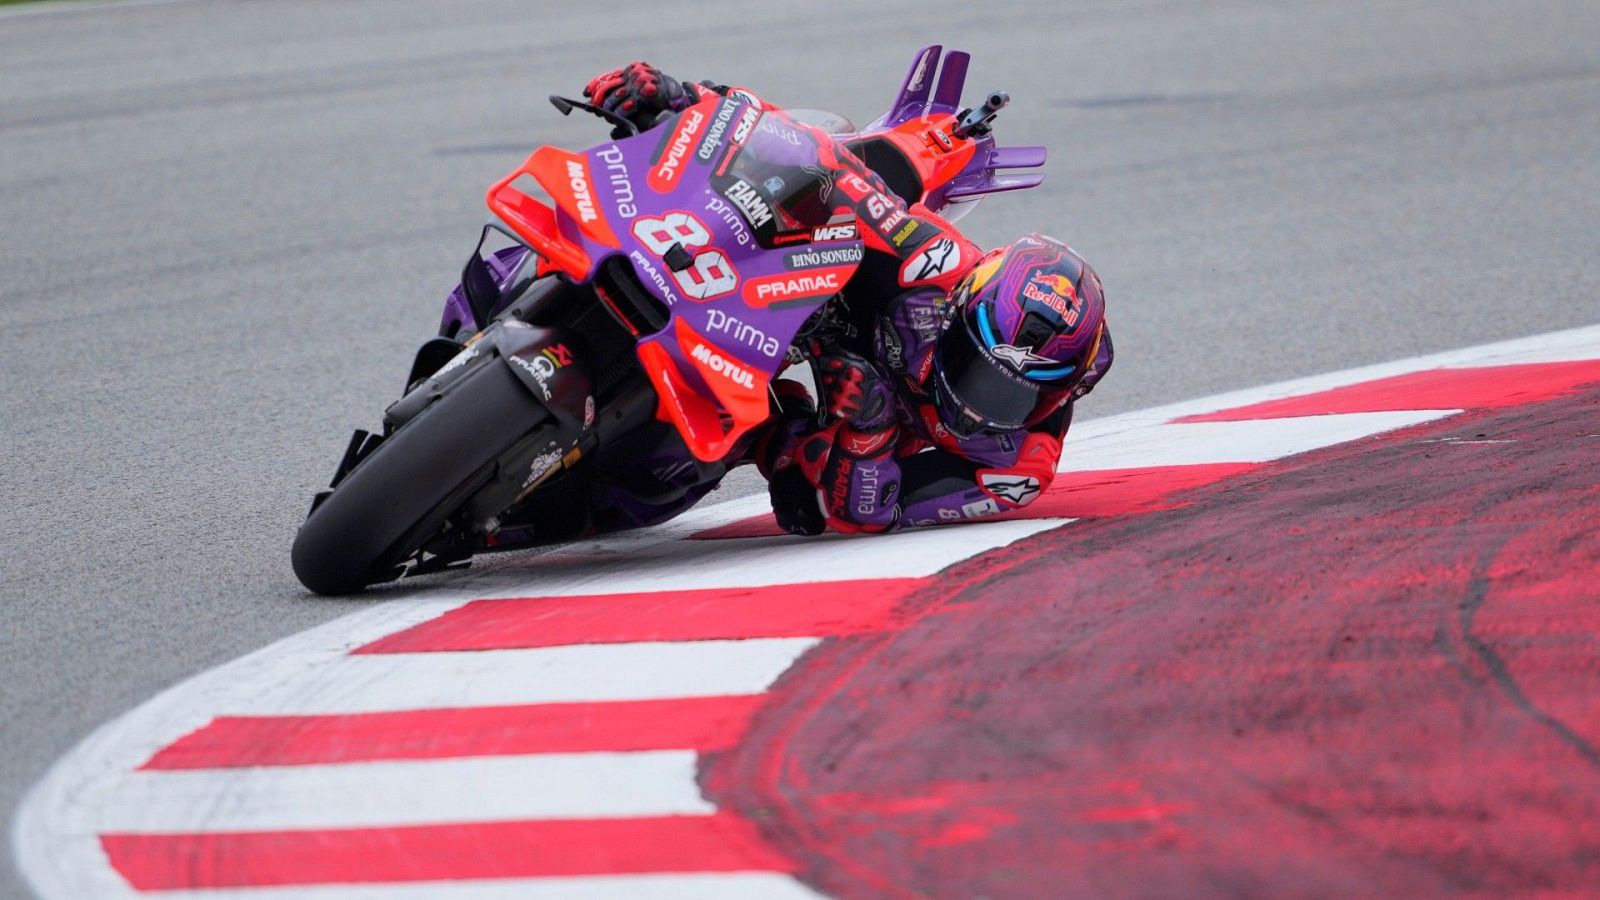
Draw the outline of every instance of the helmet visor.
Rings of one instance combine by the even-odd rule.
[[[941,409],[946,425],[964,434],[970,434],[980,429],[1009,430],[1022,427],[1038,402],[1040,386],[1010,371],[1006,364],[986,351],[962,320],[957,320],[947,328],[938,341],[936,355],[936,378],[944,401],[952,402],[953,409]]]

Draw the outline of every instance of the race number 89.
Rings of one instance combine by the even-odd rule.
[[[671,212],[660,218],[648,217],[636,219],[632,227],[632,234],[655,255],[664,258],[674,245],[681,245],[686,249],[707,247],[712,237],[708,229],[693,215],[682,212]],[[673,277],[687,296],[702,301],[730,292],[737,286],[738,277],[731,264],[719,249],[706,249],[695,255],[692,266],[673,273]]]

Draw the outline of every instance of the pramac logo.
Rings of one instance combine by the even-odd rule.
[[[669,136],[659,160],[652,166],[647,181],[650,187],[659,193],[670,193],[677,185],[682,169],[691,150],[696,144],[707,119],[706,113],[698,107],[691,107],[686,110]]]

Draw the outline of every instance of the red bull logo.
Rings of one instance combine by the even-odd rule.
[[[1082,308],[1073,283],[1068,277],[1055,273],[1035,272],[1023,289],[1023,298],[1048,306],[1062,317],[1068,329],[1076,327],[1082,314]]]

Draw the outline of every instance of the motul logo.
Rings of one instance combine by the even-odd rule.
[[[667,151],[655,168],[650,172],[649,181],[652,188],[663,193],[670,191],[674,186],[685,157],[696,140],[701,127],[707,118],[699,108],[691,107],[684,114],[668,146]]]
[[[702,343],[697,343],[691,352],[692,358],[741,387],[752,389],[754,385],[753,377],[750,371],[714,352]]]
[[[579,162],[570,160],[566,163],[570,189],[573,194],[580,217],[583,222],[591,222],[598,218],[589,186],[586,168]]]

